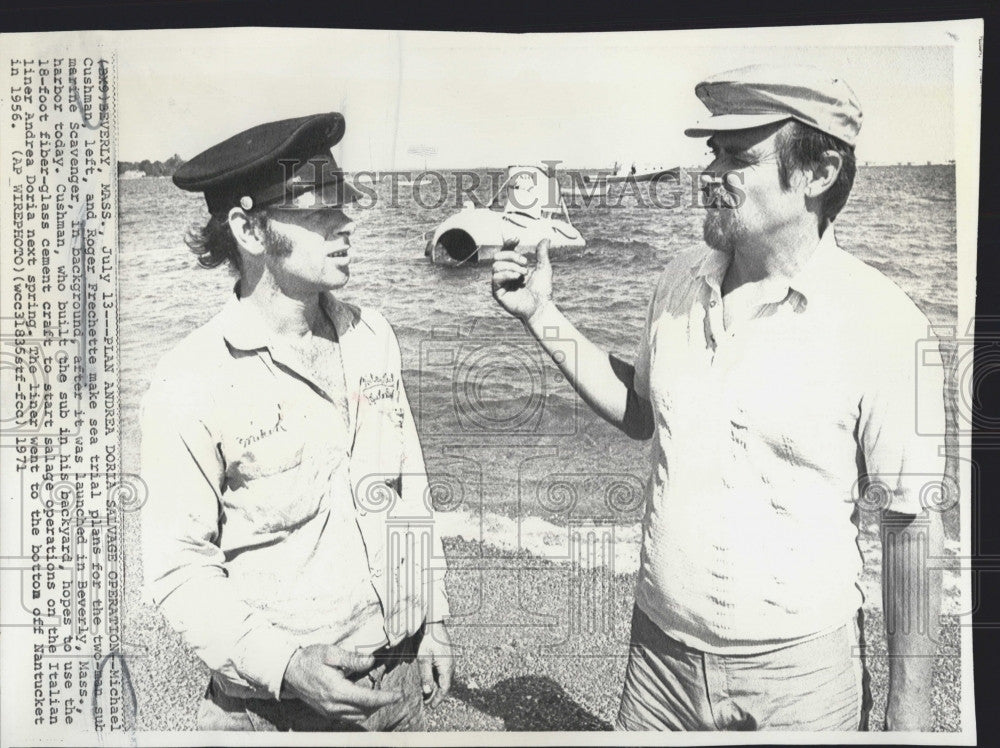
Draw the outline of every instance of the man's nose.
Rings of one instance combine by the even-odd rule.
[[[710,153],[706,155],[711,156],[711,161],[704,169],[705,172],[716,173],[723,173],[727,155],[725,151],[720,151],[717,153]]]

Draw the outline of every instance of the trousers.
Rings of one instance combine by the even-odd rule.
[[[868,674],[864,664],[863,613],[828,633],[763,653],[748,655],[716,655],[691,648],[668,636],[636,606],[633,613],[629,657],[616,727],[623,730],[796,730],[809,731],[832,730],[849,731],[866,730],[871,703]]]
[[[380,708],[360,723],[330,718],[320,714],[299,699],[248,699],[229,696],[211,678],[199,707],[196,721],[198,730],[247,731],[311,731],[334,732],[391,731],[423,731],[425,727],[421,679],[416,656],[422,636],[421,631],[392,647],[385,647],[375,652],[376,665],[372,670],[356,679],[356,685],[375,689],[392,688],[402,691],[403,699],[398,703]]]

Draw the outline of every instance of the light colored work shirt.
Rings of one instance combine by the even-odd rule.
[[[902,291],[882,274],[837,247],[831,227],[798,275],[760,290],[761,295],[725,327],[721,286],[730,259],[726,253],[702,248],[680,255],[667,266],[652,299],[636,365],[635,390],[650,400],[656,417],[636,602],[670,637],[703,651],[721,654],[756,653],[832,630],[848,621],[863,601],[859,580],[862,564],[854,512],[866,473],[881,488],[890,509],[905,513],[922,512],[921,491],[940,485],[944,466],[940,437],[917,435],[918,411],[928,434],[943,434],[942,370],[936,342],[917,348],[928,336],[928,320]]]
[[[142,473],[150,492],[143,510],[144,571],[148,596],[213,672],[217,682],[230,696],[278,698],[287,663],[297,647],[321,643],[367,652],[415,633],[425,620],[436,621],[449,614],[443,580],[446,565],[440,539],[435,533],[422,453],[401,378],[399,347],[391,327],[377,311],[356,309],[325,294],[321,304],[336,329],[343,376],[335,354],[323,389],[293,350],[265,337],[266,326],[253,309],[234,296],[217,316],[187,337],[159,363],[142,407]]]

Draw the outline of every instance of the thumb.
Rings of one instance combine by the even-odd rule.
[[[327,649],[324,658],[324,662],[328,665],[341,668],[347,672],[363,672],[371,669],[375,664],[373,655],[346,651],[339,647],[330,645]]]
[[[536,247],[536,262],[538,267],[542,269],[550,269],[550,260],[549,256],[550,242],[548,239],[542,239]]]

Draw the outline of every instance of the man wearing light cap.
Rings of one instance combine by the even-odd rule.
[[[553,303],[548,247],[539,244],[535,268],[510,245],[494,263],[493,294],[545,346],[551,338],[576,342],[577,358],[556,361],[594,411],[635,439],[653,438],[641,561],[618,727],[633,730],[866,730],[870,700],[863,660],[858,520],[863,511],[877,511],[883,523],[883,593],[890,658],[886,727],[899,731],[931,728],[931,679],[940,604],[940,577],[923,564],[942,551],[941,515],[924,510],[925,493],[941,488],[944,462],[935,439],[915,435],[916,411],[938,422],[928,433],[944,433],[941,387],[916,388],[916,343],[928,335],[928,320],[893,282],[837,246],[832,224],[846,201],[855,175],[854,143],[861,126],[861,107],[845,82],[811,68],[756,66],[716,75],[695,88],[711,115],[686,133],[707,139],[714,156],[703,181],[705,244],[675,256],[663,272],[649,307],[635,367],[606,354],[579,333]],[[940,361],[924,361],[927,374],[940,377]]]
[[[350,306],[335,295],[348,282],[353,223],[345,211],[358,197],[329,152],[344,134],[344,117],[330,113],[265,124],[240,133],[191,159],[173,177],[179,188],[203,193],[212,218],[187,241],[205,268],[228,263],[239,279],[225,307],[160,361],[142,406],[142,470],[150,492],[143,513],[144,572],[148,597],[213,673],[196,719],[199,728],[218,730],[423,730],[423,703],[436,706],[448,692],[453,666],[445,619],[444,556],[433,518],[421,449],[402,382],[399,346],[391,327],[377,311]]]

